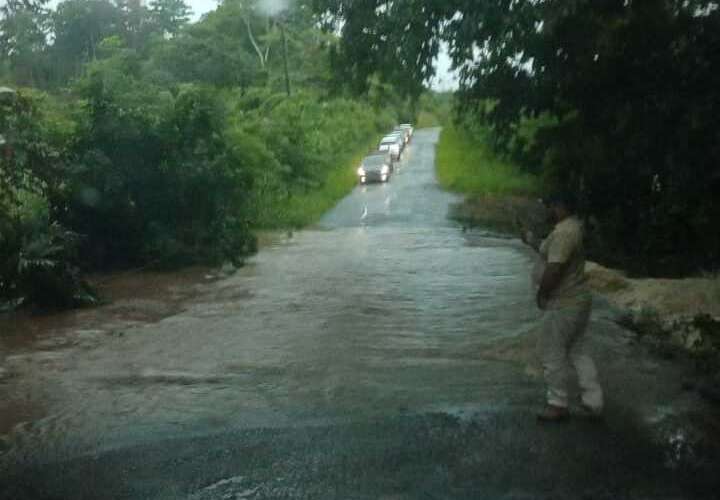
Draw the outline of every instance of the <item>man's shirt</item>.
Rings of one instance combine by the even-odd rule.
[[[558,285],[550,294],[548,307],[563,307],[574,306],[588,299],[589,293],[586,286],[585,267],[585,254],[583,240],[583,224],[576,216],[571,216],[558,223],[540,247],[540,252],[545,261],[549,264],[562,264],[564,268],[562,276]]]

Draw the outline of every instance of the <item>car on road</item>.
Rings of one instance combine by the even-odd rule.
[[[414,133],[414,128],[411,124],[405,123],[406,124],[401,124],[397,127],[401,129],[407,130],[409,136],[411,139]]]
[[[390,168],[391,173],[393,173],[395,169],[395,162],[392,157],[389,151],[383,151],[375,150],[367,153],[365,158],[372,156],[380,156],[385,159]]]
[[[387,134],[385,135],[388,136],[398,136],[401,140],[402,138],[402,147],[404,150],[406,143],[406,132],[397,128],[394,129],[394,130]]]
[[[361,184],[365,184],[371,182],[381,182],[383,183],[388,181],[393,170],[391,154],[380,154],[373,154],[364,158],[357,172]]]
[[[405,129],[398,126],[393,130],[393,134],[397,133],[401,135],[405,144],[408,144],[410,140],[410,134],[408,129]]]
[[[390,153],[394,161],[400,161],[404,147],[404,142],[400,134],[395,134],[386,136],[382,139],[379,145],[378,150],[382,152],[386,152],[386,151]]]

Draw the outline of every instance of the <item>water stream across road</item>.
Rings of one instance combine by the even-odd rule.
[[[680,368],[647,355],[633,337],[610,321],[611,312],[599,305],[593,323],[594,344],[609,396],[608,425],[601,430],[571,425],[564,434],[544,435],[529,413],[542,399],[542,388],[529,351],[538,314],[533,305],[528,274],[532,257],[518,242],[481,231],[465,231],[447,218],[449,205],[459,200],[438,188],[433,168],[438,130],[418,131],[402,164],[389,184],[360,186],[315,226],[265,248],[234,276],[215,281],[202,269],[164,278],[139,275],[151,290],[136,296],[123,296],[106,308],[46,318],[27,342],[23,331],[1,337],[6,375],[0,382],[0,433],[7,433],[0,447],[0,465],[11,471],[13,484],[0,485],[0,493],[21,498],[42,498],[40,491],[54,490],[55,498],[97,498],[98,487],[110,498],[417,498],[421,490],[436,498],[539,498],[538,489],[557,498],[579,486],[601,498],[626,498],[617,492],[638,491],[646,498],[696,498],[713,484],[713,463],[698,450],[712,421],[711,411],[679,387]],[[662,474],[673,469],[699,475],[696,489]],[[34,487],[26,481],[38,463],[53,464]],[[562,462],[565,472],[550,464],[531,467],[546,454]],[[651,463],[627,470],[639,457]],[[615,478],[593,477],[593,467]]]

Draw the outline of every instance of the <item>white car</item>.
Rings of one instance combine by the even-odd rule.
[[[397,127],[401,129],[407,130],[410,138],[412,137],[414,133],[414,129],[412,125],[407,123],[403,124],[401,124]]]
[[[400,133],[403,138],[405,144],[409,143],[410,139],[410,134],[408,129],[402,128],[398,126],[394,129],[393,134]]]
[[[394,161],[400,161],[404,144],[404,141],[401,135],[395,135],[390,135],[383,138],[379,145],[378,150],[383,152],[388,151]]]

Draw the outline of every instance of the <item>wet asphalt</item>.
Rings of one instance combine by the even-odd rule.
[[[542,403],[543,387],[532,352],[539,314],[533,306],[529,277],[532,256],[518,241],[480,230],[466,230],[447,218],[449,206],[459,199],[440,190],[435,179],[434,156],[439,130],[418,130],[399,169],[388,184],[359,186],[316,226],[270,245],[234,276],[202,286],[201,292],[159,321],[139,321],[66,331],[59,337],[6,353],[6,366],[14,374],[0,383],[0,399],[25,402],[28,416],[0,441],[0,499],[669,499],[719,498],[718,412],[682,389],[684,365],[655,356],[638,338],[615,324],[616,313],[598,297],[589,335],[609,402],[604,423],[575,418],[563,424],[539,425],[532,414]]]

